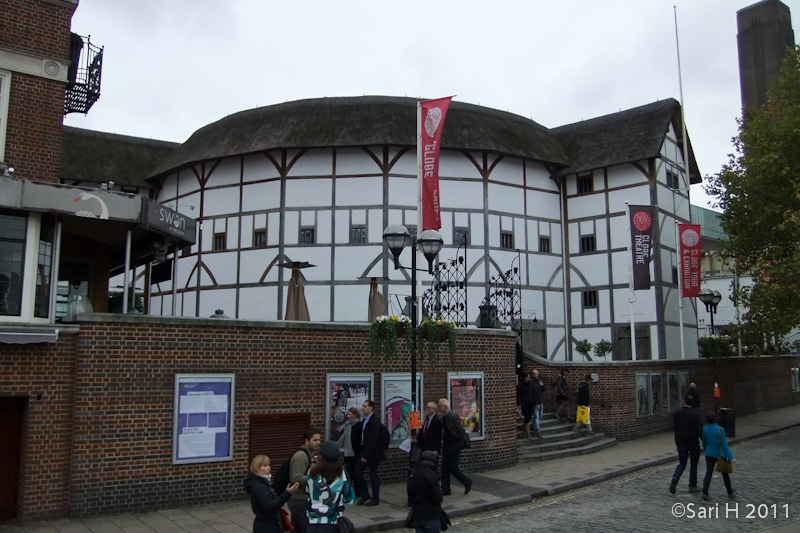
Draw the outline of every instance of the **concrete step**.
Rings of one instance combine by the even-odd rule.
[[[576,447],[565,448],[547,451],[532,451],[519,454],[519,462],[536,462],[581,455],[592,453],[605,449],[616,444],[616,439],[612,437],[602,437],[601,439],[592,441]]]
[[[518,453],[520,455],[534,453],[539,453],[574,448],[578,448],[606,438],[606,435],[599,433],[584,435],[576,434],[573,438],[554,442],[537,442],[538,438],[527,441],[531,444],[523,444],[519,446]]]
[[[542,429],[540,438],[538,439],[528,440],[523,431],[517,432],[518,444],[521,445],[527,442],[538,442],[540,444],[557,442],[571,440],[575,438],[577,434],[573,429],[574,424],[571,424],[551,430]],[[532,431],[532,436],[534,435]]]

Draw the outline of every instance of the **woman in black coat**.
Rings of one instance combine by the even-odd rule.
[[[244,482],[246,492],[250,495],[252,509],[255,515],[253,526],[253,533],[282,533],[284,529],[280,511],[281,507],[291,498],[291,492],[297,489],[299,484],[295,483],[290,486],[280,495],[276,494],[271,481],[270,459],[264,455],[256,455],[250,463],[250,472]]]

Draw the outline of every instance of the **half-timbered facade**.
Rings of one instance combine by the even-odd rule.
[[[575,339],[612,340],[615,360],[630,358],[630,323],[633,316],[637,340],[637,358],[680,358],[679,302],[675,269],[675,221],[689,221],[688,184],[699,180],[699,173],[690,157],[690,180],[684,172],[679,103],[671,99],[552,130],[513,114],[457,102],[451,105],[443,135],[440,173],[443,249],[438,258],[445,262],[463,255],[466,261],[466,323],[476,324],[481,304],[493,302],[498,277],[519,274],[519,299],[513,316],[536,331],[536,354],[555,360],[581,358],[571,352]],[[283,319],[290,270],[282,266],[296,261],[315,265],[302,271],[311,321],[366,321],[370,279],[377,278],[391,314],[400,313],[410,290],[408,271],[396,271],[382,241],[383,228],[399,222],[415,230],[417,197],[414,99],[389,97],[357,97],[304,100],[236,113],[198,131],[149,175],[159,201],[198,220],[197,244],[178,253],[176,287],[170,279],[152,286],[150,313],[203,317],[222,309],[232,317],[251,319]],[[629,236],[626,203],[658,206],[650,291],[629,291]],[[686,351],[696,357],[696,312],[688,301],[683,316]],[[426,289],[433,277],[421,272]]]

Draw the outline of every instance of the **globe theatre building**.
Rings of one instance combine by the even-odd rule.
[[[575,340],[610,340],[615,344],[613,359],[630,359],[630,315],[634,315],[637,359],[681,358],[679,313],[683,313],[686,357],[696,357],[697,319],[693,301],[679,307],[676,267],[675,222],[690,222],[688,186],[701,180],[690,148],[685,176],[679,102],[669,99],[621,112],[550,129],[515,114],[453,101],[444,124],[440,169],[442,263],[464,256],[466,323],[476,324],[482,303],[491,303],[500,279],[515,278],[516,317],[534,331],[536,354],[552,360],[582,360],[573,349]],[[302,100],[239,112],[200,129],[161,162],[147,178],[159,202],[197,219],[197,243],[178,252],[174,278],[151,284],[149,313],[204,317],[220,309],[234,318],[266,320],[284,319],[291,263],[314,265],[301,270],[311,321],[366,322],[371,279],[376,279],[391,314],[399,314],[411,291],[408,270],[396,270],[381,235],[389,224],[403,224],[414,233],[417,219],[416,144],[416,100],[402,97],[366,96]],[[626,204],[657,206],[649,291],[629,291],[630,239]],[[426,290],[434,277],[420,272]],[[407,267],[411,263],[408,250],[400,258]]]

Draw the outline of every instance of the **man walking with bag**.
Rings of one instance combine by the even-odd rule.
[[[465,486],[464,494],[471,492],[472,482],[459,468],[460,455],[462,446],[468,448],[471,444],[470,438],[465,431],[459,417],[450,410],[450,401],[443,397],[438,403],[439,409],[442,414],[443,435],[442,458],[442,475],[441,484],[443,495],[450,495],[450,474]]]
[[[674,436],[679,458],[679,463],[673,474],[669,489],[671,494],[676,494],[676,487],[689,459],[690,459],[690,473],[689,488],[690,492],[697,492],[697,471],[700,453],[700,441],[703,429],[703,423],[699,412],[693,408],[693,397],[689,391],[684,397],[684,406],[674,413]]]

